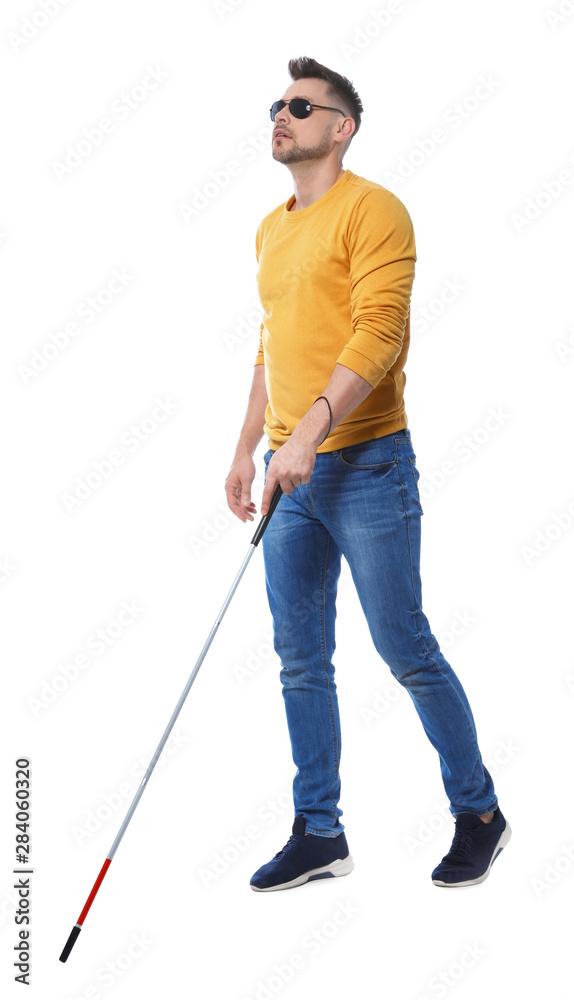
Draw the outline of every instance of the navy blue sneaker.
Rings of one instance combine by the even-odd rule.
[[[257,891],[269,891],[292,888],[313,880],[347,875],[353,870],[354,864],[350,855],[344,831],[334,838],[305,834],[306,820],[304,816],[296,816],[292,828],[292,834],[283,849],[277,853],[273,859],[259,868],[250,880],[251,888]]]
[[[473,885],[482,882],[488,877],[492,864],[509,841],[512,831],[497,805],[491,823],[484,823],[477,815],[470,813],[460,813],[455,818],[455,832],[450,851],[433,871],[431,877],[435,885],[448,887]]]

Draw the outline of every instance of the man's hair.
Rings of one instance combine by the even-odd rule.
[[[316,78],[328,82],[328,99],[339,105],[348,117],[353,117],[355,124],[355,129],[351,138],[358,132],[360,126],[363,106],[358,94],[350,80],[309,57],[300,57],[289,61],[288,70],[293,81],[303,78]]]

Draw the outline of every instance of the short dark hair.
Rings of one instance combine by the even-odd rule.
[[[317,78],[327,82],[329,99],[338,103],[348,116],[353,118],[355,123],[354,135],[359,131],[363,110],[363,106],[359,96],[350,80],[335,71],[331,70],[310,57],[302,57],[289,60],[288,70],[293,81],[303,78]]]

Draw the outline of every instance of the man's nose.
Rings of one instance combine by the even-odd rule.
[[[285,124],[289,118],[289,114],[288,105],[285,105],[281,110],[276,113],[275,118],[275,123]]]

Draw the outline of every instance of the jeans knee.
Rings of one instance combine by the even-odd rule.
[[[300,660],[295,660],[291,659],[287,660],[283,658],[281,661],[281,668],[279,674],[280,679],[284,687],[288,687],[300,683],[307,673],[307,665]]]
[[[408,688],[420,684],[423,677],[428,676],[429,658],[429,653],[434,651],[426,641],[424,636],[419,633],[414,633],[409,636],[408,641],[404,641],[399,644],[386,642],[384,645],[376,647],[379,654],[389,668],[392,675],[401,685]],[[436,642],[434,646],[438,649]]]
[[[295,669],[295,664],[300,663],[304,659],[305,645],[301,640],[296,631],[288,626],[279,628],[275,626],[273,643],[275,651],[285,670]]]
[[[422,665],[418,663],[413,665],[405,662],[398,668],[391,667],[391,672],[395,680],[405,689],[413,689],[419,687],[428,681],[428,673]]]

